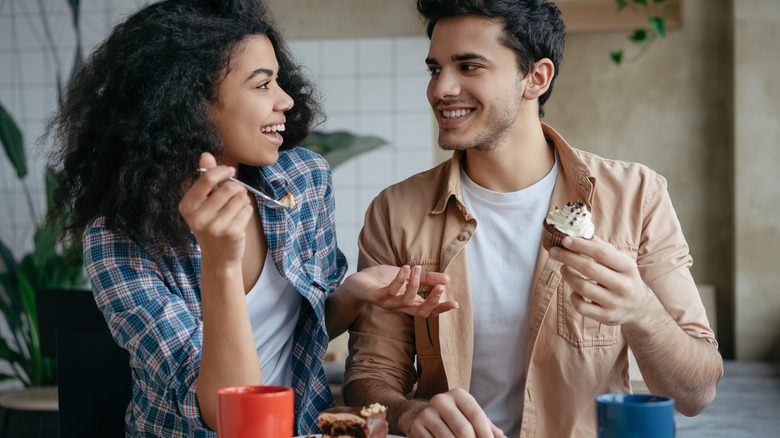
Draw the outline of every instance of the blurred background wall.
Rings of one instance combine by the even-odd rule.
[[[565,58],[543,121],[557,129],[574,146],[611,158],[642,162],[664,175],[694,259],[693,273],[698,283],[715,286],[718,334],[725,358],[780,360],[780,295],[775,290],[780,279],[776,263],[780,250],[780,191],[777,167],[780,138],[780,87],[773,77],[780,69],[777,48],[780,41],[780,3],[776,0],[681,0],[681,22],[637,60],[617,66],[609,59],[609,51],[621,48],[632,54],[627,38],[634,24],[626,16],[624,25],[600,26],[601,18],[566,17],[569,28]],[[447,158],[435,145],[435,127],[425,100],[427,39],[412,0],[268,0],[295,53],[308,68],[323,94],[328,121],[320,129],[342,129],[384,137],[389,144],[335,169],[338,239],[354,270],[357,250],[356,242],[366,205],[382,188]],[[0,11],[0,99],[24,130],[32,170],[27,179],[40,213],[44,207],[42,170],[46,160],[46,146],[33,144],[57,100],[53,70],[70,67],[75,45],[65,0],[5,0]],[[35,222],[27,212],[20,187],[4,155],[0,161],[0,237],[11,244],[17,257],[29,250]],[[81,14],[84,48],[89,51],[123,15],[148,2],[136,0],[84,0]],[[578,6],[613,8],[612,0],[559,0],[563,12]],[[41,43],[41,13],[45,14],[56,34],[54,51]]]

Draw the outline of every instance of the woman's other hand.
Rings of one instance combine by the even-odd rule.
[[[371,303],[384,309],[419,317],[434,317],[450,310],[459,308],[459,304],[455,301],[440,302],[445,286],[449,282],[449,278],[446,274],[435,272],[422,272],[421,266],[407,266],[399,267],[383,265],[378,265],[363,270],[348,277],[345,281],[352,299]],[[431,290],[426,299],[417,294],[421,285],[432,286]]]

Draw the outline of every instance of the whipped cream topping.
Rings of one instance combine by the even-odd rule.
[[[377,414],[386,411],[386,407],[383,405],[379,403],[374,403],[367,407],[363,407],[361,410],[361,415],[367,417],[373,414]]]
[[[593,237],[595,228],[592,220],[592,216],[583,202],[569,202],[562,208],[557,207],[547,214],[546,222],[562,232],[573,237],[582,237],[589,239]]]

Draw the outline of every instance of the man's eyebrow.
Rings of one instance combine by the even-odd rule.
[[[460,61],[477,60],[488,63],[492,62],[490,60],[482,55],[475,53],[466,53],[462,54],[457,54],[452,56],[451,59],[456,62]],[[438,61],[434,58],[426,58],[425,62],[428,65],[437,65]]]
[[[477,60],[485,62],[490,62],[490,60],[484,56],[476,53],[466,53],[464,54],[457,54],[452,56],[452,61],[460,61]]]
[[[268,68],[259,68],[255,70],[247,77],[246,81],[250,81],[251,80],[258,75],[263,74],[270,76],[274,76],[274,71]]]

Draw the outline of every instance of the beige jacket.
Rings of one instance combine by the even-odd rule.
[[[456,387],[469,389],[473,348],[473,320],[465,246],[478,224],[463,204],[459,179],[460,153],[455,153],[453,159],[384,190],[369,206],[359,241],[360,252],[358,269],[379,264],[400,265],[421,265],[425,271],[443,271],[452,278],[442,299],[459,301],[461,308],[431,319],[415,318],[369,306],[351,328],[345,383],[364,378],[380,379],[407,395],[417,381],[416,397],[427,398]],[[570,147],[558,133],[544,125],[545,136],[554,143],[560,158],[560,170],[550,204],[552,208],[570,201],[584,201],[592,212],[597,235],[636,259],[641,276],[679,325],[691,336],[705,339],[718,347],[689,269],[692,262],[663,177],[642,165],[605,159]],[[595,396],[606,392],[631,392],[628,371],[627,344],[619,326],[605,326],[576,312],[568,298],[571,292],[558,271],[560,264],[549,259],[547,252],[540,245],[532,296],[526,384],[525,397],[521,437],[596,437]]]

